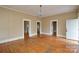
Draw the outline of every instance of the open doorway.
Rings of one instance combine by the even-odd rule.
[[[40,22],[37,22],[37,35],[40,35]]]
[[[53,28],[52,33],[53,36],[57,36],[57,22],[55,21],[53,21],[52,24],[53,27],[51,28]]]
[[[50,34],[54,36],[58,36],[58,20],[50,20]]]
[[[29,36],[29,21],[24,21],[24,39],[28,38]]]

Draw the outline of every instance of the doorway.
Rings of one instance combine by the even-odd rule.
[[[29,21],[24,21],[24,39],[28,38],[29,36]]]
[[[58,19],[56,20],[50,20],[50,35],[57,36],[58,36]]]
[[[37,22],[37,35],[40,35],[40,22]]]
[[[51,28],[53,28],[52,33],[53,36],[57,36],[57,22],[55,21],[53,21],[52,24],[53,27]]]

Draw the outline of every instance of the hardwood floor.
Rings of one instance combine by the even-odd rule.
[[[18,40],[6,43],[0,44],[0,52],[3,53],[33,53],[31,52],[36,53],[70,53],[74,52],[74,48],[68,48],[67,45],[68,44],[65,40],[64,38],[57,37],[53,36],[49,36],[45,35],[34,36],[30,38],[25,35],[26,36],[25,39]],[[71,43],[71,45],[72,45],[72,44]]]

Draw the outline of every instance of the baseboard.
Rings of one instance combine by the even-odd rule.
[[[1,41],[0,40],[0,44],[3,43],[5,43],[16,40],[23,39],[25,37],[18,37],[14,38],[8,39]]]
[[[31,37],[37,35],[37,33],[35,33],[33,34],[28,35]],[[46,33],[42,32],[40,34],[50,35],[50,33]]]
[[[53,34],[49,33],[42,32],[42,34],[48,35],[52,35]],[[66,38],[66,36],[62,35],[58,35],[60,34],[56,35],[60,37]]]
[[[35,33],[33,34],[28,35],[31,37],[37,35],[37,33]]]
[[[46,33],[42,32],[39,34],[51,35],[50,33]],[[31,37],[37,35],[37,33],[35,33],[33,34],[28,35]]]
[[[58,35],[56,36],[66,38],[66,36],[62,35]]]
[[[50,35],[52,34],[48,33],[43,32],[40,34]]]

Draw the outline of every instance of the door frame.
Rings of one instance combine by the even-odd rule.
[[[31,34],[31,20],[27,19],[23,19],[23,36],[24,34],[24,21],[28,21],[29,23],[29,37]]]
[[[58,19],[54,20],[50,20],[50,35],[54,34],[53,33],[53,29],[52,22],[56,21],[57,23],[56,28],[57,28],[56,32],[56,36],[58,36]]]
[[[40,22],[40,35],[42,31],[41,29],[42,25],[41,27],[41,21],[36,21],[36,35],[37,33],[37,22]]]

